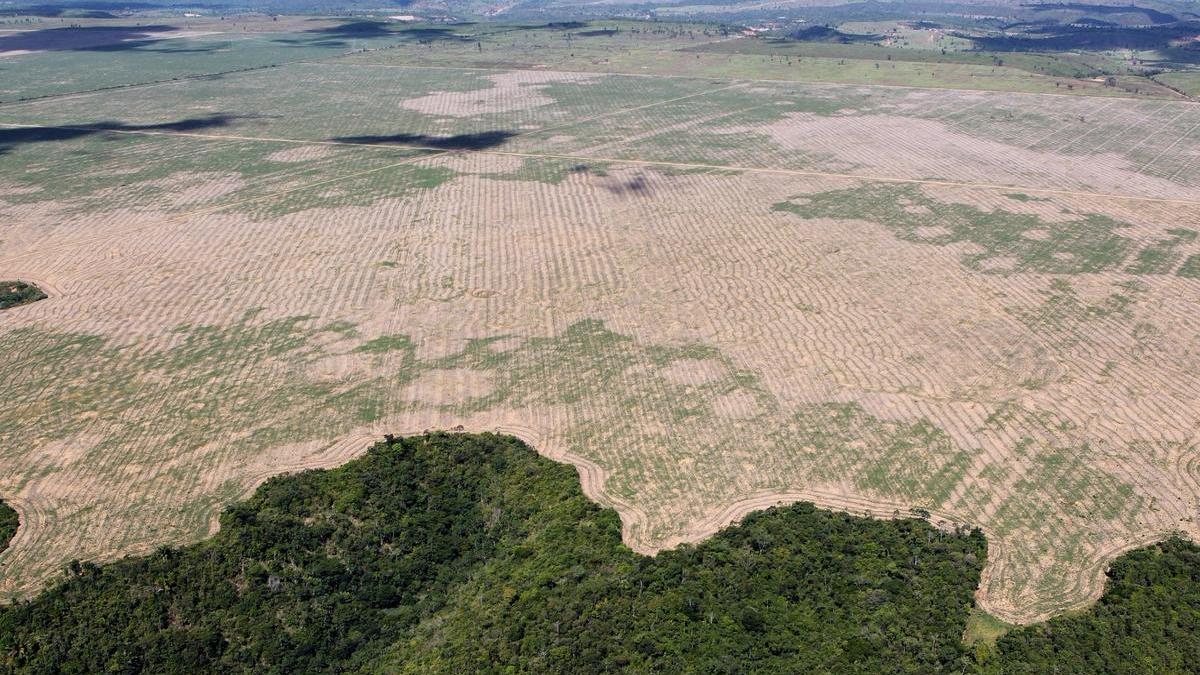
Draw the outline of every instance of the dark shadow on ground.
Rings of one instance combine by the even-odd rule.
[[[53,28],[16,33],[0,36],[0,55],[11,52],[28,51],[100,51],[107,52],[136,50],[156,42],[179,29],[175,26],[163,24],[141,26],[98,26]],[[211,51],[210,48],[196,51]]]
[[[651,189],[650,185],[645,176],[641,175],[637,175],[632,178],[603,186],[611,193],[620,197],[646,196],[650,194]]]
[[[842,44],[863,43],[874,43],[883,39],[883,35],[846,33],[827,26],[813,26],[789,32],[786,36],[788,40],[807,42],[818,42]]]
[[[1043,3],[1036,4],[1030,3],[1023,5],[1023,8],[1036,12],[1073,11],[1104,15],[1121,14],[1140,14],[1144,16],[1151,22],[1157,24],[1162,24],[1175,22],[1179,19],[1173,15],[1150,8],[1137,6],[1133,4],[1123,6],[1080,3],[1059,3],[1055,4]]]
[[[475,39],[458,34],[452,27],[416,27],[396,26],[387,22],[370,20],[361,20],[304,31],[312,38],[280,38],[273,41],[279,44],[306,47],[316,46],[327,47],[342,47],[349,46],[349,40],[363,39],[392,38],[400,42],[410,42],[427,43],[437,41],[471,41]]]
[[[50,18],[64,17],[69,18],[120,18],[108,10],[121,11],[162,9],[164,5],[150,3],[130,2],[80,1],[47,4],[6,7],[0,14],[12,16],[34,16]]]
[[[426,45],[441,42],[473,43],[481,39],[525,31],[554,30],[574,30],[588,27],[588,22],[572,21],[497,26],[466,21],[433,26],[414,26],[375,20],[356,20],[337,25],[305,30],[305,34],[314,37],[290,38],[279,38],[272,41],[279,44],[298,47],[344,47],[351,46],[350,40],[358,39],[387,38],[393,39],[398,43],[414,43]],[[576,33],[582,36],[611,35],[617,31],[605,30]],[[481,27],[482,33],[465,33],[471,27]]]
[[[1190,40],[1200,31],[1200,22],[1188,22],[1162,26],[1138,28],[1096,26],[1098,27],[1053,25],[1036,27],[1017,34],[988,36],[957,35],[971,40],[977,50],[996,51],[1043,51],[1134,49],[1139,50],[1154,50],[1170,48],[1173,43]]]
[[[69,140],[109,132],[136,131],[162,131],[185,132],[229,126],[230,122],[242,116],[221,114],[215,114],[204,117],[191,118],[165,123],[137,125],[110,121],[75,126],[71,125],[26,127],[0,127],[0,156],[19,146],[37,143]]]
[[[444,150],[482,150],[500,146],[516,135],[515,132],[498,130],[449,136],[432,136],[416,134],[374,135],[337,137],[330,140],[339,142],[369,145],[390,145],[433,148]]]
[[[1191,65],[1200,64],[1200,48],[1181,46],[1173,46],[1157,50],[1157,58],[1144,58],[1139,55],[1139,62],[1146,64],[1152,64],[1167,68],[1176,68]]]
[[[202,46],[176,46],[181,41],[175,40],[147,40],[135,43],[122,43],[118,45],[109,45],[97,47],[90,51],[104,52],[123,51],[129,51],[133,50],[143,53],[170,54],[211,53],[223,50],[229,50],[234,43],[227,41],[206,43]]]

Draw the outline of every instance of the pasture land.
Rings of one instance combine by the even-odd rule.
[[[1200,343],[1200,106],[1179,101],[618,74],[567,69],[421,65],[403,55],[419,45],[316,62],[0,106],[0,277],[30,279],[51,298],[1,314],[0,495],[21,513],[23,524],[3,558],[2,593],[26,597],[73,558],[100,560],[206,537],[220,508],[276,473],[344,463],[380,435],[438,428],[505,431],[578,468],[589,496],[620,511],[627,543],[643,552],[701,538],[756,508],[797,499],[880,517],[926,511],[932,520],[981,526],[991,546],[978,600],[994,616],[1021,624],[1088,603],[1100,594],[1105,566],[1121,552],[1179,531],[1196,538],[1200,491]]]
[[[222,74],[268,67],[303,59],[326,58],[354,49],[375,48],[405,40],[386,32],[355,29],[353,22],[293,18],[284,22],[195,20],[171,23],[143,23],[76,20],[70,25],[53,22],[0,28],[0,101],[6,102],[85,91]]]

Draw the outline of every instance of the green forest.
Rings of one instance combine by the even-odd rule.
[[[0,669],[17,672],[493,672],[897,673],[1188,672],[1200,658],[1200,549],[1177,539],[1126,555],[1112,568],[1109,592],[1097,606],[1086,612],[1011,632],[986,648],[964,647],[962,636],[985,559],[986,541],[979,531],[944,532],[919,519],[881,521],[825,511],[804,503],[762,511],[700,543],[644,557],[621,544],[619,517],[584,497],[574,468],[547,460],[516,439],[497,435],[433,434],[379,443],[364,456],[336,469],[276,477],[222,514],[220,533],[201,543],[107,564],[71,563],[62,582],[33,600],[0,608]]]

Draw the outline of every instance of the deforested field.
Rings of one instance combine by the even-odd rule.
[[[277,473],[344,463],[380,436],[434,429],[501,430],[578,469],[588,495],[621,513],[627,544],[646,552],[705,537],[756,508],[801,499],[863,515],[928,513],[932,522],[979,525],[991,546],[978,600],[992,615],[1023,624],[1084,605],[1101,594],[1105,565],[1124,551],[1175,534],[1200,535],[1200,105],[1175,100],[759,80],[504,66],[416,65],[404,49],[0,105],[0,278],[34,282],[49,298],[0,313],[0,497],[20,512],[22,525],[0,562],[0,592],[28,597],[71,559],[105,560],[207,536],[220,509]]]

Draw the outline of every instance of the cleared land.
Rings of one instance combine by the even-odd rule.
[[[550,69],[413,67],[404,49],[340,59],[0,107],[0,276],[33,280],[52,297],[0,315],[7,357],[0,366],[0,495],[22,513],[22,526],[2,560],[4,594],[28,596],[71,558],[102,559],[204,537],[219,509],[276,472],[343,463],[380,435],[439,427],[506,431],[579,468],[588,494],[621,512],[626,542],[643,552],[703,537],[752,509],[795,499],[882,517],[924,508],[934,520],[980,525],[992,545],[978,599],[995,616],[1026,623],[1097,598],[1105,565],[1121,552],[1178,531],[1197,537],[1200,511],[1200,343],[1200,106],[1176,101],[592,73]]]

